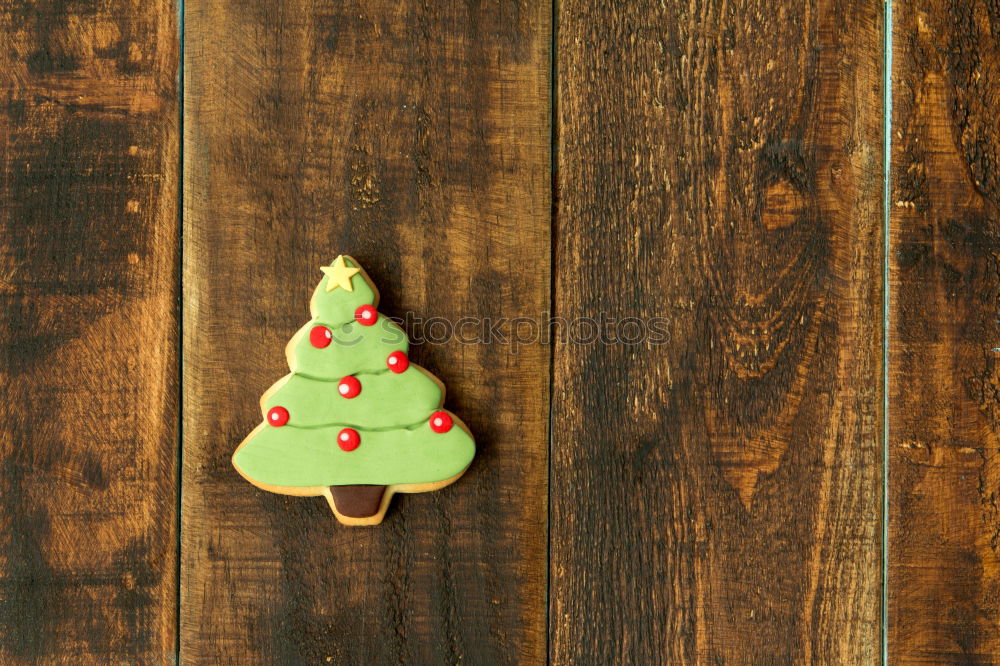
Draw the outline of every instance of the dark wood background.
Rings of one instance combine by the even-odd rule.
[[[891,53],[886,53],[884,7],[876,0],[699,0],[661,3],[198,0],[170,0],[0,0],[0,396],[0,663],[259,664],[571,664],[1000,663],[1000,10],[988,0],[919,0],[894,4]],[[233,448],[259,420],[257,397],[287,370],[282,348],[304,319],[318,267],[342,251],[359,258],[380,287],[384,312],[435,317],[664,318],[667,345],[544,343],[418,346],[411,354],[445,381],[449,404],[477,434],[478,457],[463,481],[437,493],[397,497],[382,527],[338,526],[323,501],[270,495],[240,480],[228,462]],[[885,65],[890,54],[893,107],[883,105]]]

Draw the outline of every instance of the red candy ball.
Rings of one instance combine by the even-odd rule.
[[[344,428],[338,433],[337,441],[340,448],[346,452],[349,452],[357,449],[360,444],[360,436],[358,432],[351,428]]]
[[[403,373],[409,366],[409,362],[406,354],[401,351],[394,351],[387,357],[387,365],[390,370],[395,373]]]
[[[378,314],[375,308],[370,305],[362,305],[355,310],[355,318],[362,326],[370,326],[375,324],[378,318]]]
[[[429,424],[432,431],[436,433],[446,433],[453,427],[453,421],[450,415],[447,412],[439,411],[432,414],[429,420]]]
[[[342,397],[349,399],[353,398],[360,394],[362,386],[359,380],[353,376],[346,376],[340,380],[338,387],[339,392]]]
[[[285,425],[289,420],[290,416],[288,410],[280,406],[275,406],[270,409],[267,414],[267,421],[270,425],[278,427]]]
[[[317,348],[325,348],[330,344],[333,338],[332,332],[327,327],[318,325],[312,328],[310,332],[310,341],[312,345]]]

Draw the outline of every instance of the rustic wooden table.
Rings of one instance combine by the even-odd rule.
[[[1000,93],[1000,13],[987,0],[898,0],[890,26],[878,0],[490,3],[300,0],[101,0],[91,3],[0,0],[0,160],[0,351],[0,663],[261,664],[581,664],[1000,663]],[[421,345],[412,355],[446,382],[449,405],[478,435],[479,457],[462,481],[438,493],[398,498],[379,528],[342,528],[322,501],[265,494],[236,476],[228,457],[260,417],[257,397],[286,370],[283,345],[304,320],[319,267],[342,251],[358,257],[382,289],[384,312],[430,317],[663,319],[669,344],[551,342]],[[891,62],[891,112],[883,99],[886,62]]]

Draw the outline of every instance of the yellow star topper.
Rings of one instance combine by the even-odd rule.
[[[321,269],[327,277],[326,292],[332,291],[339,286],[349,292],[353,292],[353,287],[351,279],[354,275],[360,272],[360,269],[356,267],[349,267],[345,264],[343,255],[339,255],[331,266],[321,267]]]

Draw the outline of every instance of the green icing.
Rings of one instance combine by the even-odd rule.
[[[324,274],[310,304],[313,319],[295,334],[286,349],[291,373],[270,390],[263,410],[279,405],[289,410],[290,421],[278,428],[262,422],[232,456],[234,465],[247,477],[262,485],[294,488],[337,485],[431,483],[448,479],[464,471],[475,453],[473,438],[457,423],[446,433],[433,433],[428,424],[429,417],[441,404],[443,389],[433,377],[414,365],[400,375],[387,370],[386,359],[394,351],[408,352],[408,340],[403,330],[382,313],[374,326],[360,326],[353,317],[360,305],[377,305],[378,293],[361,272],[351,278],[352,292],[339,287],[326,292],[327,278]],[[358,430],[362,445],[348,453],[339,448],[336,435],[347,425]],[[341,397],[337,382],[346,375],[356,375],[362,385],[362,393],[351,400]],[[322,349],[311,346],[310,331],[315,325],[325,325],[335,336],[331,344]],[[358,268],[357,263],[345,257],[345,265]]]
[[[472,460],[475,450],[473,439],[457,424],[446,433],[434,433],[426,421],[413,428],[384,431],[359,430],[361,445],[351,453],[341,450],[336,442],[340,426],[309,429],[264,426],[233,456],[233,463],[242,474],[266,485],[290,487],[307,487],[354,484],[381,484],[432,483],[450,478],[462,472]]]
[[[381,312],[377,322],[371,326],[362,326],[351,318],[351,322],[338,326],[329,324],[322,320],[314,320],[298,331],[291,341],[289,363],[294,373],[316,378],[338,380],[346,375],[362,372],[375,372],[387,369],[386,360],[390,353],[397,350],[407,353],[408,349],[408,340],[404,331]],[[326,348],[312,347],[309,335],[312,328],[317,325],[324,325],[331,329],[334,339]]]
[[[361,394],[348,400],[339,394],[338,381],[324,381],[291,374],[276,384],[264,406],[264,413],[273,406],[279,405],[289,410],[290,418],[287,425],[295,427],[313,427],[338,424],[342,426],[369,428],[396,428],[421,422],[442,403],[442,390],[438,383],[413,364],[405,372],[398,374],[386,370],[376,374],[356,374],[362,386]]]
[[[350,321],[354,321],[354,314],[357,308],[363,305],[374,305],[377,301],[377,291],[364,277],[362,273],[357,273],[350,279],[354,291],[349,292],[339,287],[327,292],[328,277],[324,275],[314,292],[310,304],[311,314],[317,320],[334,324],[340,324]],[[345,265],[358,268],[358,264],[345,257]]]

